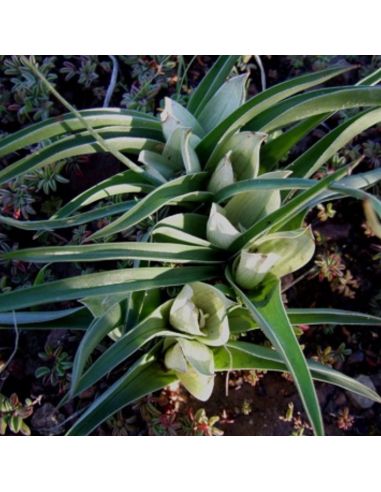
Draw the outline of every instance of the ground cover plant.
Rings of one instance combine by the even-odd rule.
[[[332,384],[380,403],[380,398],[373,389],[325,364],[331,352],[320,354],[321,362],[306,358],[299,340],[302,325],[360,325],[380,327],[380,317],[341,309],[287,307],[282,292],[286,277],[304,267],[314,256],[317,241],[306,221],[307,212],[317,207],[322,221],[335,213],[332,203],[347,196],[365,203],[370,226],[377,233],[380,203],[375,194],[365,191],[381,181],[380,168],[360,172],[363,157],[355,153],[340,161],[336,155],[349,141],[381,120],[380,70],[376,70],[353,85],[321,87],[323,83],[352,71],[352,66],[337,66],[293,78],[247,98],[247,73],[229,77],[240,57],[220,56],[183,105],[177,97],[166,98],[159,118],[134,109],[103,108],[78,111],[60,95],[33,59],[20,59],[20,65],[34,75],[39,84],[69,110],[63,117],[46,120],[0,139],[0,154],[10,159],[0,173],[0,185],[14,183],[3,195],[3,204],[20,213],[0,216],[0,222],[10,230],[33,231],[36,240],[77,226],[78,238],[70,244],[17,249],[3,248],[2,261],[17,264],[101,264],[96,272],[65,273],[61,279],[49,281],[46,267],[41,268],[32,286],[5,291],[0,297],[1,327],[20,330],[68,328],[84,332],[72,363],[47,347],[43,361],[55,359],[51,366],[41,366],[37,375],[57,384],[72,367],[69,383],[64,383],[60,408],[84,393],[113,371],[119,371],[116,380],[81,412],[67,434],[88,434],[127,405],[155,391],[178,382],[196,398],[204,402],[212,396],[217,372],[227,372],[227,386],[230,374],[244,370],[290,373],[314,434],[323,435],[324,425],[313,380]],[[111,155],[125,168],[55,207],[46,219],[31,220],[31,202],[22,194],[22,180],[34,178],[46,194],[67,180],[60,175],[63,161],[93,154]],[[318,279],[339,280],[333,288],[350,296],[357,283],[337,258],[323,256],[316,261]],[[333,120],[339,111],[340,121],[293,159],[292,150],[313,130]],[[214,423],[200,413],[190,419],[212,428]],[[249,336],[261,329],[268,342],[256,343]],[[81,231],[82,225],[95,223],[96,227]],[[107,336],[112,341],[97,352]],[[339,274],[331,274],[333,262]],[[350,420],[344,410],[342,422]]]

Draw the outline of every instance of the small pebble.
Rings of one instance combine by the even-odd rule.
[[[351,392],[349,392],[348,395],[351,401],[359,408],[363,409],[367,409],[372,407],[374,403],[373,401],[367,398]],[[360,375],[354,379],[363,384],[371,389],[376,392],[376,389],[374,384],[372,380],[369,376],[364,375]]]

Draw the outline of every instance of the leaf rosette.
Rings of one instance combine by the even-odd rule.
[[[175,372],[180,381],[191,394],[202,401],[208,400],[212,392],[214,383],[214,362],[213,351],[208,347],[218,347],[226,344],[229,338],[229,327],[227,313],[229,302],[219,290],[205,283],[197,282],[184,286],[172,304],[169,315],[170,326],[183,334],[187,337],[178,337],[166,339],[164,344],[165,350],[164,363],[167,368]]]
[[[314,237],[311,228],[308,228],[269,234],[251,244],[248,248],[243,249],[233,265],[233,274],[238,285],[243,288],[250,290],[256,287],[265,280],[268,275],[272,275],[279,278],[298,270],[308,263],[314,255],[315,249]]]

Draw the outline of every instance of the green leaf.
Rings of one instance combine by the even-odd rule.
[[[146,150],[140,152],[138,160],[146,166],[147,172],[152,174],[161,176],[164,182],[169,179],[172,179],[178,170],[177,166],[172,166],[171,161],[166,159],[163,155],[158,153]]]
[[[210,247],[212,246],[210,242],[193,235],[187,233],[176,229],[171,227],[163,226],[157,226],[152,232],[152,236],[155,241],[162,242],[169,242],[199,246]]]
[[[229,200],[224,209],[227,217],[233,225],[242,230],[250,227],[256,222],[262,218],[279,209],[281,202],[281,197],[279,189],[265,190],[258,189],[254,192],[252,191],[239,193]],[[261,180],[276,179],[282,179],[286,181],[290,173],[287,171],[275,171],[261,175]],[[245,213],[241,213],[244,209]]]
[[[297,96],[281,103],[267,112],[260,115],[248,125],[248,129],[259,131],[270,132],[306,118],[314,116],[337,111],[365,106],[381,106],[381,87],[354,87],[347,88],[343,87],[333,91],[327,89],[324,94],[319,91],[312,91],[302,97]]]
[[[104,238],[129,228],[138,223],[158,210],[165,205],[178,198],[191,192],[199,190],[203,185],[207,177],[207,173],[198,173],[180,177],[162,185],[141,200],[126,213],[112,223],[101,229],[92,235],[91,239],[95,239]]]
[[[260,162],[262,172],[271,171],[282,158],[286,157],[288,152],[306,135],[315,128],[327,118],[329,113],[321,115],[313,116],[299,122],[284,132],[278,137],[265,144],[261,149]]]
[[[288,367],[283,363],[281,356],[275,351],[271,349],[250,343],[237,341],[239,342],[229,342],[226,348],[220,348],[214,351],[215,367],[216,371],[235,370],[248,370],[253,369],[284,372]],[[346,390],[357,394],[376,402],[381,403],[381,397],[375,392],[363,384],[329,367],[308,359],[307,363],[314,380],[335,385]]]
[[[381,326],[381,318],[367,314],[344,310],[321,308],[310,308],[306,309],[300,308],[293,308],[286,311],[293,324],[301,324],[316,325],[329,324],[352,325]]]
[[[189,363],[185,372],[179,372],[175,371],[175,374],[182,384],[192,396],[201,401],[207,401],[210,397],[213,391],[215,375],[205,375],[199,372]]]
[[[122,213],[132,208],[137,203],[133,200],[100,207],[90,211],[67,217],[53,219],[26,221],[22,221],[0,215],[0,223],[8,225],[23,230],[40,231],[47,231],[77,226],[83,224]]]
[[[211,246],[210,242],[206,241],[206,225],[207,219],[204,215],[191,213],[187,213],[183,214],[177,214],[164,218],[156,224],[152,232],[152,237],[157,241],[181,243],[205,246]]]
[[[52,217],[52,219],[66,217],[70,215],[75,211],[82,207],[89,205],[99,200],[119,194],[148,192],[152,191],[153,186],[145,181],[142,175],[129,170],[127,170],[104,180],[81,193],[65,205],[56,213]]]
[[[249,248],[242,250],[238,259],[233,266],[235,278],[239,286],[248,289],[252,289],[262,282],[266,280],[267,276],[272,275],[278,278],[298,270],[308,263],[313,256],[315,251],[315,243],[311,228],[307,228],[290,231],[283,231],[269,234],[250,244]]]
[[[367,85],[372,86],[378,84],[381,80],[381,68],[378,68],[368,75],[363,78],[358,82],[357,81],[356,85]]]
[[[67,317],[83,309],[84,308],[79,307],[74,308],[66,309],[54,311],[45,311],[39,312],[35,311],[29,312],[7,313],[0,313],[0,324],[13,325],[15,320],[18,325],[39,323],[43,323]]]
[[[381,326],[381,318],[366,314],[344,310],[320,308],[291,308],[286,311],[292,325],[325,325],[368,326]],[[257,323],[249,316],[248,311],[242,307],[235,307],[229,314],[229,324],[231,333],[241,333],[259,328]]]
[[[45,277],[47,270],[48,272],[49,264],[48,264],[44,266],[38,271],[38,272],[33,282],[33,285],[40,285],[44,283],[45,281]],[[0,252],[0,256],[1,258],[1,254]]]
[[[228,154],[234,171],[234,176],[237,181],[255,178],[259,170],[259,165],[260,147],[268,135],[262,132],[239,132],[226,139],[221,145],[217,146],[212,156],[207,162],[206,169],[211,170],[216,169],[221,160]]]
[[[343,187],[355,189],[368,188],[378,183],[381,179],[381,168],[377,168],[370,171],[363,173],[359,173],[347,176],[337,182],[330,185],[329,190],[323,192],[319,200],[315,199],[311,200],[310,205],[312,207],[320,203],[337,199],[341,199],[345,193]]]
[[[305,152],[290,164],[287,168],[293,172],[293,177],[299,177],[308,178],[320,169],[321,166],[325,163],[339,150],[347,144],[356,136],[370,127],[381,121],[381,109],[376,109],[360,113],[347,120],[318,141]]]
[[[184,166],[187,174],[196,173],[201,172],[201,167],[196,153],[192,145],[191,140],[192,134],[190,130],[185,130],[182,135],[181,146],[181,152]]]
[[[159,227],[166,226],[176,229],[178,231],[182,231],[187,233],[196,235],[198,237],[205,239],[206,237],[206,228],[207,218],[203,215],[195,213],[180,213],[166,217],[158,222],[155,227]]]
[[[263,166],[263,170],[270,171],[281,158],[285,157],[290,149],[308,133],[322,122],[335,113],[329,113],[321,115],[313,116],[297,124],[290,129],[286,131],[281,135],[264,146],[261,150],[261,166]],[[376,85],[381,79],[381,69],[377,69],[371,74],[365,77],[355,84],[358,86],[361,85]]]
[[[204,344],[194,340],[188,340],[184,338],[177,341],[180,346],[185,358],[187,362],[189,362],[196,371],[205,376],[214,376],[214,365],[213,354],[211,350]]]
[[[0,254],[0,258],[8,260],[15,260],[26,261],[34,263],[61,262],[91,262],[122,259],[142,259],[160,262],[187,263],[191,262],[196,263],[219,263],[223,261],[221,253],[214,249],[206,247],[172,243],[117,242],[119,243],[112,243],[74,246],[48,246],[11,251]]]
[[[177,378],[173,372],[163,371],[162,367],[151,358],[147,357],[143,357],[141,363],[136,365],[118,380],[85,411],[68,432],[67,435],[85,435],[89,434],[98,426],[108,418],[127,405],[149,394],[175,382]]]
[[[248,74],[243,74],[232,78],[223,84],[208,102],[202,108],[198,115],[198,120],[207,133],[211,131],[234,111],[244,103],[246,94],[246,86],[248,78]]]
[[[102,339],[119,324],[122,322],[122,310],[121,305],[117,303],[112,306],[108,311],[104,313],[102,317],[94,319],[94,320],[85,333],[79,345],[75,355],[72,371],[71,378],[70,395],[73,397],[77,389],[80,379],[90,356]]]
[[[0,171],[0,185],[24,173],[33,171],[54,162],[71,157],[87,154],[91,154],[103,151],[99,145],[87,131],[64,138],[37,151],[11,164]],[[138,153],[144,149],[160,152],[163,146],[162,143],[151,139],[126,136],[125,128],[112,127],[110,128],[103,128],[97,131],[107,143],[108,145],[117,150],[132,153]]]
[[[171,306],[169,319],[171,326],[175,327],[178,331],[186,334],[206,345],[215,346],[222,345],[226,343],[229,337],[229,327],[227,319],[227,312],[228,302],[223,293],[211,285],[201,282],[192,282],[194,283],[184,285]]]
[[[182,128],[190,129],[196,136],[202,137],[206,133],[194,116],[184,107],[172,99],[166,97],[164,109],[161,114],[162,129],[165,137],[168,142],[175,130]]]
[[[171,268],[158,267],[152,268],[127,269],[113,270],[83,275],[76,277],[67,278],[47,283],[41,286],[30,287],[6,293],[0,295],[0,312],[10,311],[47,303],[78,299],[88,296],[111,295],[155,288],[182,285],[187,282],[209,280],[220,275],[217,267],[203,267],[191,266],[193,267]]]
[[[214,148],[221,139],[231,135],[253,119],[254,117],[280,101],[309,88],[320,84],[340,74],[353,68],[353,67],[339,68],[335,67],[329,69],[298,77],[291,80],[280,83],[264,91],[250,99],[243,105],[230,115],[214,129],[205,136],[197,147],[198,156],[203,160],[207,160]]]
[[[228,218],[226,217],[225,210],[214,202],[211,207],[207,225],[207,239],[215,246],[226,251],[240,236],[240,232],[236,227],[232,225]]]
[[[281,297],[280,282],[278,279],[273,279],[266,284],[260,293],[250,292],[250,298],[240,289],[236,286],[227,268],[226,273],[227,279],[243,302],[266,336],[275,348],[281,355],[288,369],[292,375],[307,414],[314,430],[315,434],[320,435],[324,434],[323,424],[318,401],[311,375],[304,356],[284,307]]]
[[[87,130],[81,121],[71,113],[67,113],[58,117],[54,117],[34,124],[22,129],[3,138],[0,143],[0,157],[12,153],[41,141],[80,131]],[[133,136],[142,136],[141,130],[147,131],[146,137],[153,138],[158,140],[162,139],[161,125],[157,119],[143,113],[138,113],[117,108],[99,108],[97,109],[83,110],[79,112],[87,122],[94,128],[110,127],[112,126],[121,127],[125,127],[125,132]]]
[[[234,169],[231,161],[231,157],[232,151],[230,150],[219,162],[212,174],[208,184],[208,189],[211,193],[216,194],[221,190],[235,183]]]
[[[15,434],[18,434],[20,430],[22,425],[22,418],[14,415],[12,415],[9,422],[9,427],[11,431]]]
[[[14,318],[16,322],[19,329],[26,330],[48,330],[61,329],[82,330],[86,330],[92,321],[92,317],[88,311],[82,307],[53,311],[46,311],[40,312],[36,311],[11,313],[0,313],[0,329],[12,329],[14,325]]]
[[[192,93],[188,105],[188,109],[197,117],[198,115],[213,96],[225,81],[235,64],[239,60],[239,55],[233,55],[231,56],[221,55],[212,67],[204,77],[197,87]]]
[[[99,357],[81,376],[72,391],[70,397],[73,398],[93,385],[120,364],[125,361],[138,350],[150,341],[158,337],[181,337],[186,335],[169,330],[169,325],[168,321],[169,311],[172,301],[168,301],[156,309],[148,317],[144,319],[133,328],[117,340],[106,350]]]
[[[214,197],[214,201],[218,203],[222,203],[229,199],[242,193],[255,191],[282,190],[290,189],[293,190],[305,189],[312,188],[310,187],[318,182],[312,179],[292,178],[283,179],[277,178],[266,178],[261,175],[257,178],[240,181],[230,185],[220,190]]]
[[[271,229],[274,230],[279,229],[302,211],[308,209],[312,200],[317,197],[334,182],[348,172],[348,167],[345,167],[320,180],[320,181],[309,189],[301,193],[272,213],[257,222],[242,234],[232,243],[230,247],[232,251],[237,251],[247,244],[249,241],[253,241],[258,237]]]

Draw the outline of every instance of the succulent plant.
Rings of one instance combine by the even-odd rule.
[[[233,370],[287,371],[291,374],[314,432],[320,436],[325,432],[313,380],[328,382],[381,403],[380,397],[371,389],[331,368],[305,358],[293,326],[303,324],[355,324],[381,326],[380,317],[331,309],[286,309],[281,294],[281,277],[302,268],[313,256],[315,247],[311,229],[304,224],[306,215],[314,206],[348,196],[367,201],[376,217],[381,215],[380,200],[364,190],[381,179],[381,169],[351,175],[359,161],[344,165],[315,179],[321,167],[358,133],[381,121],[381,87],[373,87],[381,78],[379,70],[353,86],[309,90],[351,69],[335,67],[280,83],[246,100],[247,75],[240,75],[226,80],[239,57],[235,56],[221,56],[191,95],[186,108],[175,100],[166,98],[160,120],[147,114],[115,108],[78,111],[61,96],[31,60],[22,61],[70,112],[58,120],[49,120],[0,140],[0,155],[6,155],[42,140],[55,137],[52,144],[7,166],[0,173],[0,184],[63,159],[103,151],[115,156],[127,169],[78,195],[47,220],[21,221],[0,215],[0,222],[23,230],[43,231],[78,226],[108,217],[118,216],[86,238],[88,244],[34,248],[2,253],[2,258],[36,263],[134,260],[133,268],[111,269],[57,280],[0,295],[0,325],[12,325],[12,310],[22,328],[62,326],[85,330],[74,360],[70,390],[64,401],[79,395],[124,362],[126,370],[79,418],[68,434],[87,434],[126,405],[147,394],[179,380],[195,396],[205,401],[212,392],[215,372]],[[335,112],[358,107],[369,108],[350,116],[291,162],[283,159],[304,136]],[[261,328],[272,348],[240,340],[240,333]],[[37,305],[78,300],[78,307],[53,311],[24,311]],[[114,195],[127,195],[128,199],[82,212],[82,208]],[[107,241],[133,232],[145,222],[140,241]],[[90,357],[107,334],[113,342],[88,366]],[[167,289],[180,288],[174,299]]]

